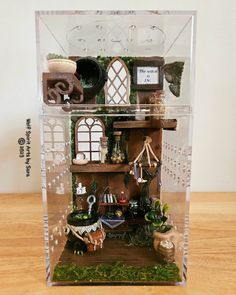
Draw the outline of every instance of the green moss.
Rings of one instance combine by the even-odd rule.
[[[104,89],[102,89],[98,94],[96,97],[96,104],[105,104],[105,98]]]
[[[126,234],[127,239],[129,244],[132,245],[142,247],[151,247],[153,244],[153,234],[154,228],[151,223],[150,224],[142,225],[141,225],[131,232]]]
[[[121,262],[117,262],[113,264],[101,264],[94,266],[79,266],[74,264],[66,265],[57,265],[54,271],[53,281],[76,282],[120,282],[177,282],[181,281],[179,273],[179,269],[175,263],[162,264],[158,264],[154,266],[148,266],[144,267],[127,265]]]
[[[133,104],[137,104],[137,90],[131,88],[130,95],[130,103]]]

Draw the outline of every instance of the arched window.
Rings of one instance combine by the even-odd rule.
[[[103,123],[101,119],[93,117],[83,117],[77,121],[75,128],[75,147],[76,153],[81,152],[83,152],[88,160],[91,161],[98,161],[99,159],[99,149],[100,137],[106,136],[105,135],[105,128]]]
[[[118,57],[115,57],[110,63],[107,68],[108,78],[107,82],[104,88],[105,92],[105,96],[106,104],[128,104],[130,103],[129,99],[130,93],[130,77],[129,72],[123,60]]]
[[[65,158],[64,154],[65,150],[64,147],[65,137],[65,133],[63,124],[58,120],[54,119],[50,119],[44,123],[43,129],[44,133],[44,146],[46,154],[45,153],[46,159],[46,161],[52,161],[59,162]]]

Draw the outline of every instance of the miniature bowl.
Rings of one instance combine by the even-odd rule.
[[[84,165],[88,163],[88,159],[73,159],[73,164],[78,165]]]
[[[50,59],[52,60],[48,60],[48,68],[49,72],[66,73],[70,73],[74,74],[76,71],[76,62],[73,61],[68,59]]]

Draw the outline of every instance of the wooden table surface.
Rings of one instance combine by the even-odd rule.
[[[120,294],[124,295],[129,294],[142,295],[146,294],[197,295],[236,295],[236,193],[192,193],[191,199],[188,274],[188,281],[186,286],[168,287],[163,286],[127,287],[94,286],[84,287],[47,287],[45,281],[45,271],[44,250],[42,216],[42,206],[40,194],[36,194],[0,195],[0,230],[1,234],[0,243],[0,294],[8,295],[29,294],[49,294],[66,295],[70,294],[91,295]]]

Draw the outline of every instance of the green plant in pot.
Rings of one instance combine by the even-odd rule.
[[[50,73],[70,73],[74,74],[76,70],[76,62],[73,61],[64,56],[57,54],[53,53],[49,53],[47,56],[48,64],[48,69]]]
[[[153,244],[154,248],[158,253],[159,249],[159,246],[162,241],[168,241],[171,243],[176,241],[178,237],[178,233],[174,230],[172,225],[168,224],[168,217],[166,216],[169,208],[168,204],[166,202],[163,206],[160,201],[161,200],[156,200],[153,205],[151,210],[145,214],[145,220],[152,223],[151,224],[153,229]]]
[[[166,215],[168,211],[169,208],[167,203],[165,203],[162,207],[160,200],[156,200],[152,206],[151,210],[145,214],[145,220],[151,222],[154,230],[160,232],[160,233],[164,233],[168,231],[173,227],[167,223],[168,218]]]
[[[168,207],[167,203],[162,206],[160,201],[156,200],[151,206],[148,212],[143,216],[147,222],[147,224],[138,226],[134,231],[128,234],[128,241],[130,245],[145,247],[149,247],[154,245],[154,249],[157,241],[161,240],[164,237],[171,232],[172,226],[166,222],[168,219],[166,215],[168,211]]]

